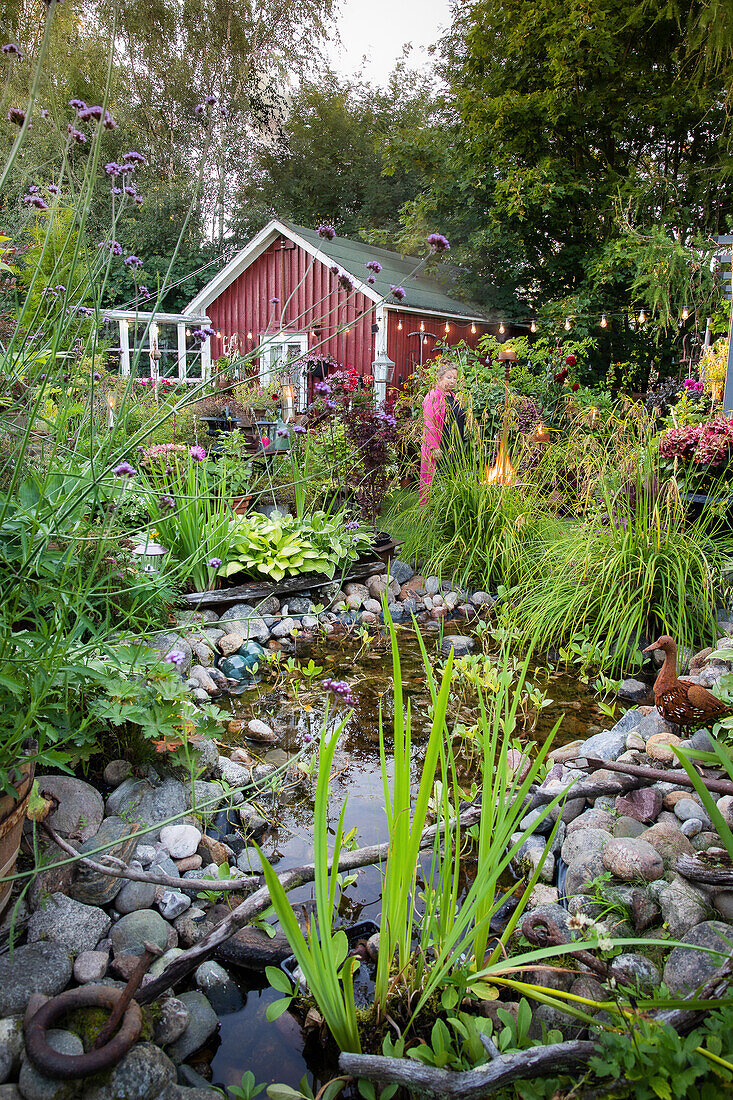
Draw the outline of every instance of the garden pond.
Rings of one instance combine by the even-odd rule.
[[[379,709],[382,704],[388,729],[392,702],[392,660],[388,642],[374,636],[368,644],[356,638],[316,641],[289,666],[307,667],[312,658],[313,689],[306,678],[287,679],[286,663],[274,689],[268,677],[230,701],[235,717],[247,721],[255,715],[283,734],[279,745],[260,754],[263,761],[282,765],[327,723],[337,725],[348,708],[337,704],[326,717],[321,677],[347,677],[356,701],[337,748],[332,775],[331,821],[335,824],[344,801],[348,798],[344,830],[355,829],[355,847],[388,840],[379,756]],[[339,1074],[335,1063],[324,1065],[322,1045],[305,1041],[299,1021],[287,1012],[271,1023],[265,1017],[267,1005],[281,997],[259,974],[231,971],[240,983],[244,1003],[240,1009],[220,1016],[220,1033],[198,1056],[210,1063],[215,1085],[238,1085],[244,1071],[251,1069],[258,1082],[283,1082],[295,1088],[306,1073],[315,1093],[324,1079]],[[537,664],[530,669],[529,681],[551,701],[539,710],[530,738],[541,743],[560,717],[563,721],[554,741],[555,747],[613,726],[614,720],[602,711],[591,688],[572,675]],[[280,872],[313,860],[313,801],[309,786],[301,786],[275,801],[262,800],[259,808],[274,824],[262,842],[263,851]],[[429,698],[417,636],[403,629],[398,633],[404,692],[413,714],[414,788],[419,780],[421,742],[427,737]],[[360,869],[341,900],[340,912],[344,926],[379,918],[381,891],[380,870],[376,865]],[[309,907],[315,894],[312,883],[290,893],[291,902]],[[465,767],[467,753],[459,747],[456,754],[459,764],[463,759],[466,787],[470,786],[470,767]],[[439,639],[426,638],[429,653],[440,646]],[[366,967],[356,981],[366,981]],[[388,769],[392,764],[388,743]]]

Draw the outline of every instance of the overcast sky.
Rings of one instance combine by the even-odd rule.
[[[332,65],[340,74],[351,75],[361,67],[363,58],[368,57],[363,76],[375,83],[384,84],[402,52],[405,43],[412,43],[414,48],[410,56],[410,67],[419,67],[428,61],[427,47],[437,41],[441,30],[450,24],[449,0],[344,0],[337,26],[343,44],[332,44],[329,54]]]

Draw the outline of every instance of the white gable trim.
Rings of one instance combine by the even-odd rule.
[[[490,326],[500,324],[500,320],[489,320],[483,317],[428,309],[390,302],[384,302],[384,308],[391,311],[399,313],[411,313],[428,317],[442,318],[470,323],[476,323],[486,326]],[[515,322],[507,322],[513,325]]]
[[[355,289],[376,303],[381,303],[382,298],[370,285],[357,279],[322,248],[314,246],[277,219],[273,219],[208,283],[185,308],[184,314],[188,315],[205,312],[209,305],[228,287],[281,235],[288,239],[326,267],[338,266],[340,272],[347,274],[354,284]]]

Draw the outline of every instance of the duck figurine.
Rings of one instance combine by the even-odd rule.
[[[655,682],[653,690],[656,707],[665,720],[683,727],[699,727],[718,720],[733,713],[733,708],[719,699],[703,686],[688,680],[677,678],[677,647],[675,642],[669,635],[663,635],[642,651],[646,654],[658,649],[664,652],[664,662]]]

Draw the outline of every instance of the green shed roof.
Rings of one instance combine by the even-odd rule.
[[[385,304],[494,322],[498,318],[494,312],[474,303],[459,300],[449,292],[461,273],[458,267],[444,262],[440,264],[440,277],[432,272],[428,274],[424,272],[424,261],[419,258],[407,256],[362,242],[348,239],[337,235],[333,241],[323,240],[315,230],[280,219],[282,223],[330,258],[356,279],[365,282],[370,272],[364,267],[368,260],[377,260],[383,268],[375,277],[374,290],[387,299]],[[400,285],[406,290],[406,298],[400,303],[396,303],[390,294],[390,285]]]

